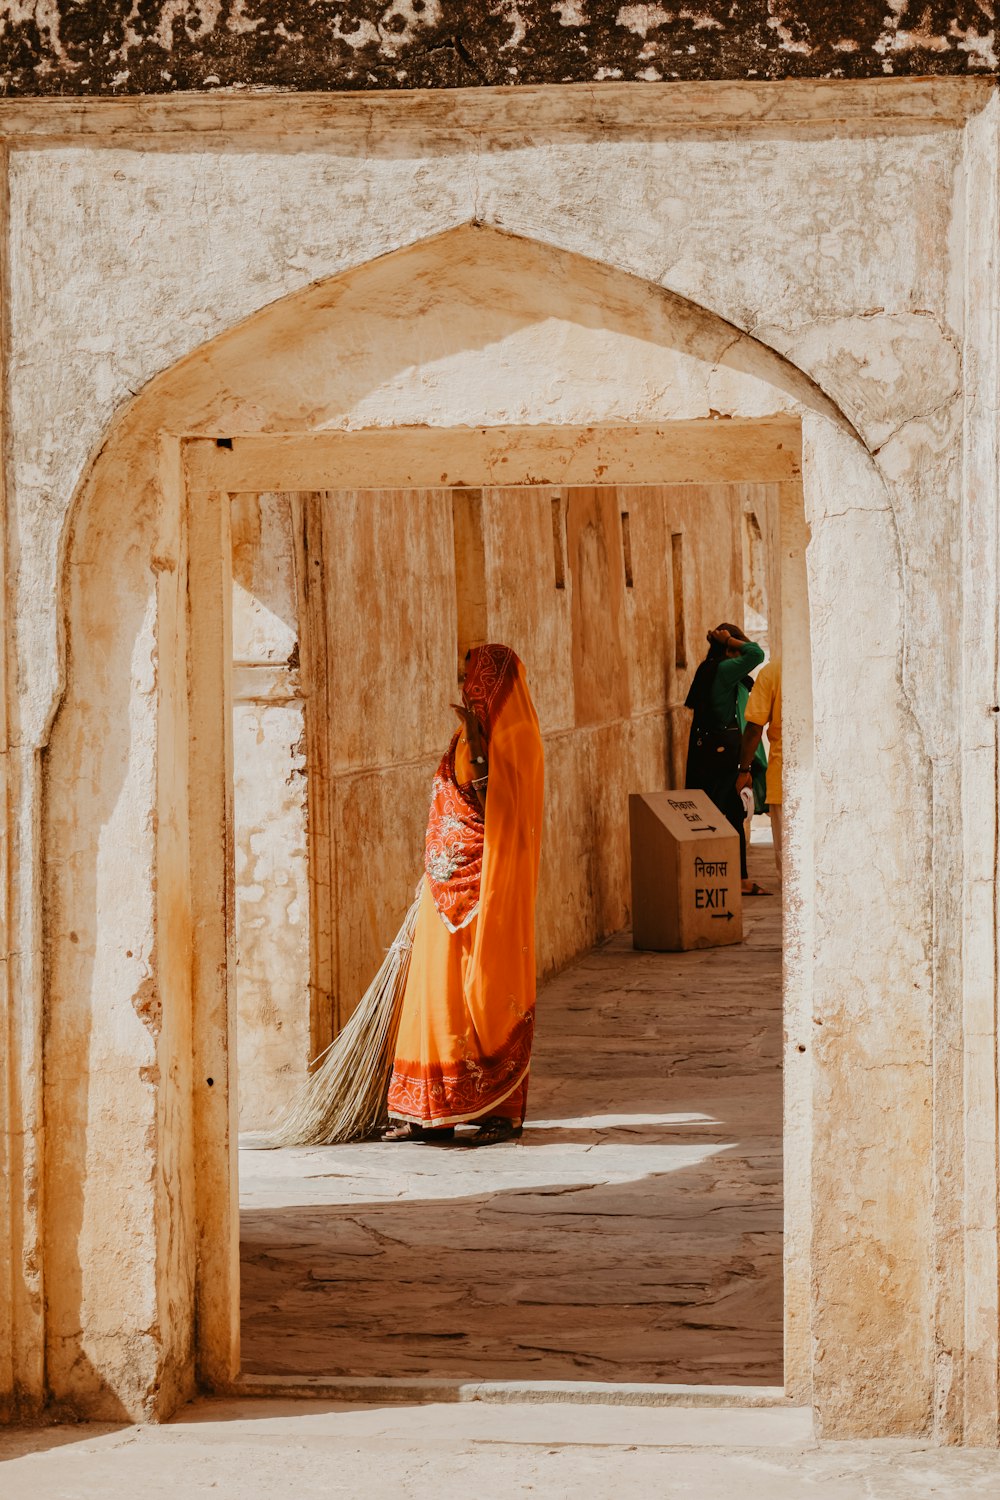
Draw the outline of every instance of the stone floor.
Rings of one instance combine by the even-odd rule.
[[[540,994],[528,1125],[522,1142],[481,1151],[381,1144],[274,1152],[241,1151],[243,1367],[247,1373],[493,1379],[773,1385],[781,1383],[781,1119],[780,908],[773,896],[746,903],[746,941],[740,946],[676,955],[637,953],[619,936],[558,975]],[[775,888],[770,849],[756,848],[752,873]]]
[[[55,1427],[0,1431],[0,1492],[6,1500],[108,1500],[115,1496],[147,1500],[452,1500],[501,1495],[510,1500],[783,1500],[995,1500],[1000,1491],[1000,1459],[995,1452],[932,1449],[910,1442],[818,1444],[809,1435],[808,1413],[791,1410],[696,1410],[454,1404],[382,1409],[316,1402],[200,1401],[160,1427]]]

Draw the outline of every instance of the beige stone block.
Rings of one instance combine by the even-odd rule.
[[[631,847],[633,945],[638,949],[676,951],[726,945],[743,941],[738,836],[704,792],[693,790],[671,790],[629,796]]]
[[[543,975],[562,967],[586,946],[595,927],[595,892],[598,852],[588,835],[589,819],[588,788],[592,785],[593,761],[586,738],[575,734],[550,735],[545,742],[545,788],[543,833],[536,915],[536,953],[539,973]]]
[[[484,520],[488,581],[488,618],[491,637],[511,645],[524,663],[542,731],[547,734],[572,728],[576,722],[573,684],[571,604],[574,580],[568,569],[565,554],[566,492],[562,489],[529,487],[517,490],[488,490],[484,492]]]
[[[617,489],[617,502],[623,518],[628,518],[631,583],[626,579],[625,606],[626,632],[626,656],[632,713],[662,712],[669,704],[676,668],[675,620],[673,615],[671,497],[674,493],[664,487],[644,487],[622,486]],[[706,531],[702,544],[712,548],[716,538]]]
[[[625,584],[622,554],[622,534],[616,489],[577,489],[568,492],[567,543],[569,566],[574,581],[572,603],[574,693],[577,725],[598,724],[631,715],[628,672],[623,672],[625,620]]]
[[[327,613],[327,663],[331,773],[335,773],[442,753],[455,721],[448,704],[456,688],[455,604],[451,498],[447,491],[377,491],[331,491],[322,500],[323,551],[310,561],[321,561]]]

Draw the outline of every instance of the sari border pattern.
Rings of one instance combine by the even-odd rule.
[[[411,1062],[396,1058],[388,1097],[388,1110],[391,1116],[420,1123],[447,1121],[458,1123],[487,1113],[510,1095],[529,1068],[535,1018],[530,1014],[521,1018],[502,1049],[491,1057],[458,1059],[447,1064]]]

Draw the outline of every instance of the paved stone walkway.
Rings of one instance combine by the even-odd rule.
[[[304,1401],[198,1401],[162,1427],[54,1427],[0,1432],[0,1493],[4,1500],[339,1500],[467,1500],[471,1496],[504,1496],[506,1500],[782,1500],[993,1500],[1000,1492],[1000,1458],[981,1449],[930,1449],[920,1443],[816,1443],[808,1434],[807,1414],[792,1412],[687,1412],[611,1407],[489,1407],[476,1403],[383,1410]]]
[[[275,1152],[241,1151],[243,1367],[247,1373],[632,1382],[781,1385],[781,1241],[780,908],[774,896],[747,902],[744,945],[679,955],[636,953],[620,935],[557,976],[540,994],[528,1124],[522,1142],[480,1151],[378,1144]],[[757,878],[775,888],[769,848],[751,851]]]
[[[8,1500],[282,1500],[468,1500],[474,1496],[503,1496],[505,1500],[780,1500],[995,1500],[1000,1492],[1000,1460],[995,1452],[929,1448],[916,1442],[816,1443],[809,1435],[808,1414],[789,1410],[726,1411],[459,1404],[383,1409],[338,1406],[331,1402],[199,1401],[162,1426],[114,1428],[100,1425],[0,1431],[0,1494]]]

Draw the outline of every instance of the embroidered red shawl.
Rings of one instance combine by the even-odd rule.
[[[461,731],[454,736],[434,777],[425,844],[425,869],[434,904],[443,922],[452,933],[468,925],[478,912],[484,848],[485,823],[483,811],[471,783],[461,784],[456,776],[455,759]],[[510,647],[492,644],[471,649],[462,696],[479,720],[487,753],[493,728],[514,684],[519,660]],[[475,767],[477,773],[485,773],[489,767]]]

